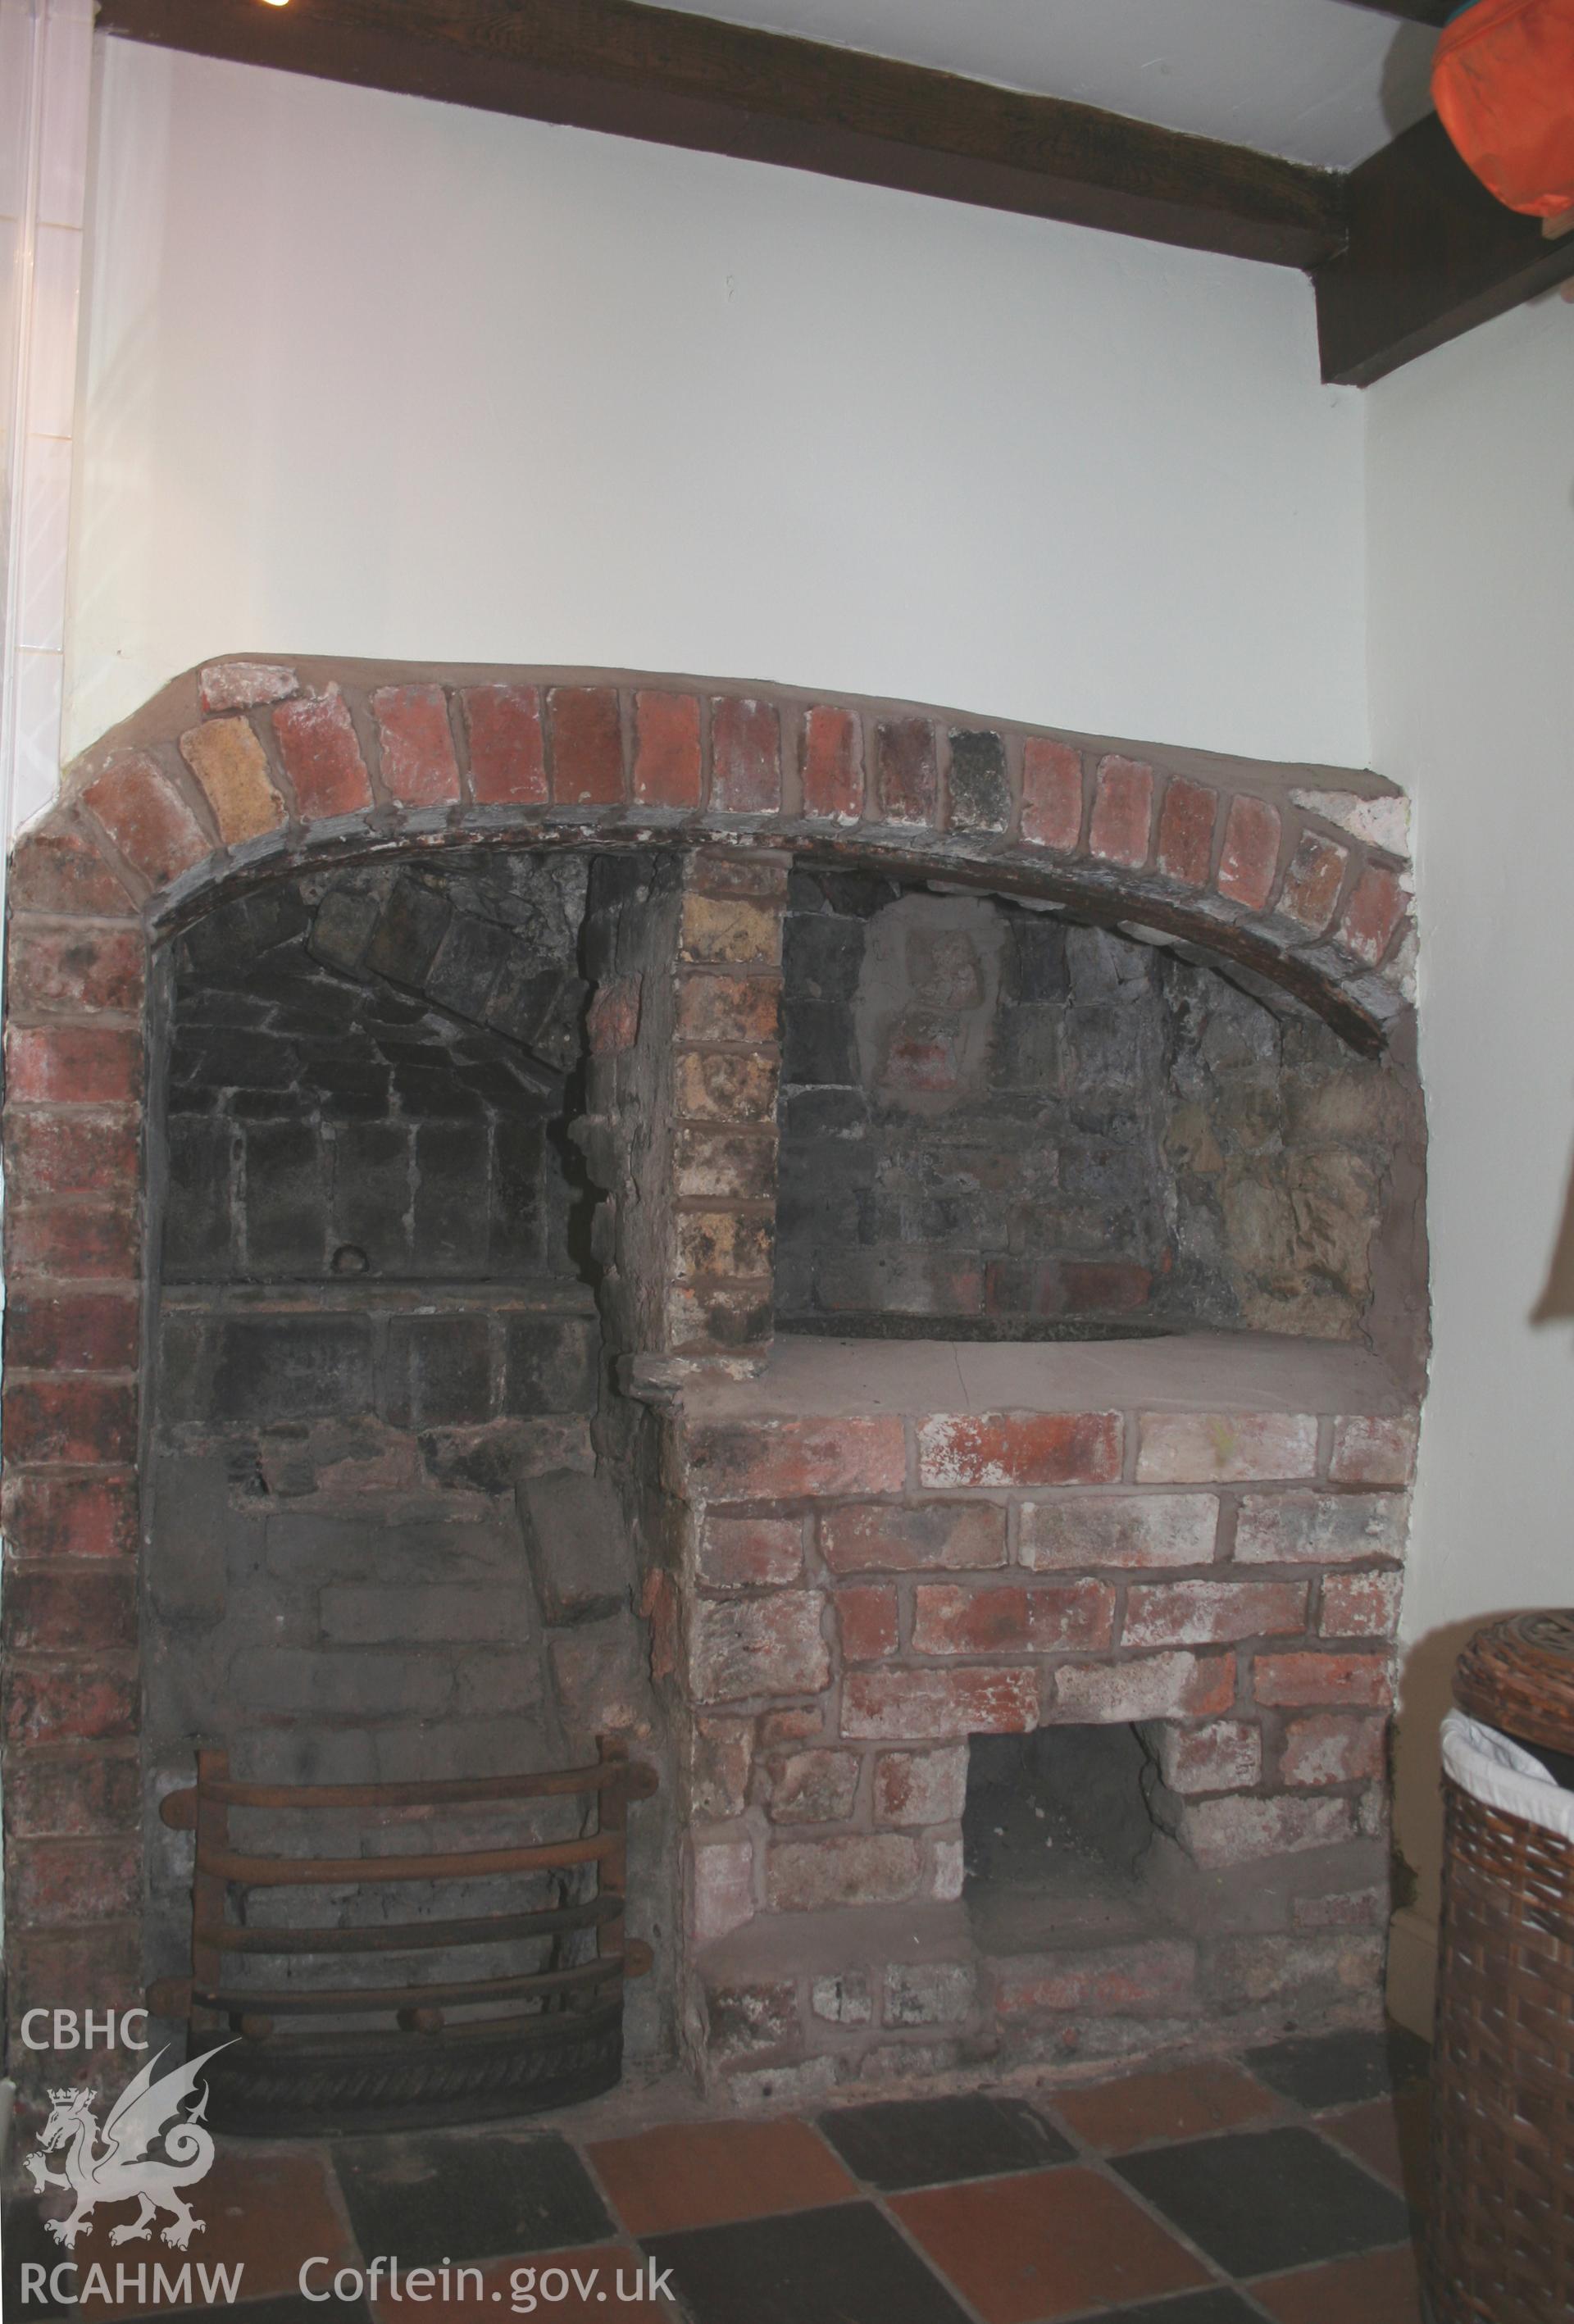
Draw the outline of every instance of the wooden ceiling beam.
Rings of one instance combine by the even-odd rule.
[[[1459,0],[1350,0],[1350,4],[1398,19],[1439,29],[1459,4]]]
[[[1549,240],[1537,219],[1510,210],[1493,197],[1461,161],[1436,116],[1428,116],[1358,167],[1348,178],[1350,235],[1346,251],[1313,271],[1323,377],[1327,382],[1362,386],[1574,275],[1574,234]]]
[[[1342,181],[1337,175],[1222,143],[1185,135],[1077,104],[999,88],[890,60],[621,0],[294,0],[281,7],[250,0],[99,0],[99,30],[170,48],[783,166],[1238,256],[1304,268],[1330,260],[1344,242]]]

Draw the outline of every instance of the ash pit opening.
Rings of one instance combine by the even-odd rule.
[[[1041,1950],[1058,1942],[1146,1936],[1177,1926],[1178,1891],[1189,1864],[1174,1838],[1181,1803],[1163,1783],[1156,1757],[1137,1727],[1114,1725],[1040,1729],[1025,1735],[975,1735],[971,1738],[963,1826],[964,1898],[975,1940],[984,1952],[999,1955]]]

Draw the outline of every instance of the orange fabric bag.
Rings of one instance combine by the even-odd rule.
[[[1574,209],[1574,0],[1473,0],[1445,24],[1434,57],[1431,87],[1438,113],[1464,161],[1501,202],[1517,211],[1553,218]]]

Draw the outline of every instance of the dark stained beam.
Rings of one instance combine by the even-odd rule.
[[[1398,19],[1440,29],[1459,4],[1459,0],[1350,0],[1350,4]]]
[[[1348,249],[1313,272],[1323,378],[1329,382],[1363,386],[1574,274],[1574,235],[1547,239],[1538,220],[1507,209],[1492,196],[1460,160],[1436,116],[1428,116],[1358,167],[1348,179],[1350,233]]]
[[[253,0],[99,0],[100,30],[171,48],[797,169],[1219,253],[1305,268],[1329,259],[1343,244],[1341,182],[1335,175],[1210,140],[1186,136],[1080,105],[989,86],[916,66],[622,0],[296,0],[278,8]]]

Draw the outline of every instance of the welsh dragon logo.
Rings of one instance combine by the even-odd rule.
[[[215,2158],[214,2139],[203,2122],[207,2089],[188,2116],[179,2110],[198,2088],[212,2052],[153,2081],[161,2050],[139,2071],[117,2099],[100,2130],[92,2094],[85,2089],[51,2089],[51,2108],[37,2149],[24,2159],[36,2190],[64,2188],[75,2196],[75,2207],[69,2218],[45,2221],[49,2234],[69,2249],[93,2228],[90,2214],[98,2205],[136,2200],[140,2207],[136,2219],[110,2231],[111,2246],[150,2237],[156,2216],[168,2212],[171,2222],[161,2230],[163,2243],[180,2250],[205,2224],[195,2217],[179,2191],[206,2177]],[[65,2149],[63,2172],[48,2169],[46,2157]]]

